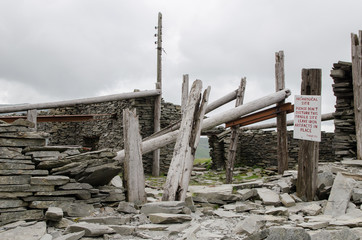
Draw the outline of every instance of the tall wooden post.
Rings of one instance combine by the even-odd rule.
[[[233,172],[236,153],[239,135],[239,128],[240,127],[236,126],[231,127],[230,143],[228,151],[228,154],[226,162],[226,182],[227,184],[231,184],[233,179]],[[242,78],[240,84],[237,94],[236,103],[235,102],[235,107],[237,107],[243,104],[245,90],[246,82],[246,78]]]
[[[189,87],[189,78],[188,74],[184,74],[186,75],[183,75],[182,92],[181,103],[181,114],[183,115],[184,112],[187,104],[188,95]]]
[[[353,85],[354,103],[355,125],[356,133],[357,151],[356,155],[357,159],[362,159],[362,31],[359,31],[359,37],[355,34],[351,33],[352,51],[352,71]]]
[[[288,169],[288,158],[287,135],[286,112],[282,112],[277,114],[277,151],[278,173],[282,175],[284,171]],[[285,85],[284,62],[284,51],[280,51],[275,53],[275,80],[276,92],[285,89]],[[285,100],[284,100],[276,104],[277,107],[285,103]]]
[[[133,202],[137,204],[141,204],[146,202],[145,183],[144,172],[143,168],[142,155],[141,145],[142,141],[139,131],[139,121],[136,115],[136,111],[131,111],[128,109],[123,109],[123,118],[124,140],[125,157],[123,169],[123,178],[124,186],[126,189],[126,196],[128,202]]]
[[[158,14],[157,41],[157,78],[156,89],[158,89],[162,91],[162,14],[160,13]],[[157,96],[155,100],[154,117],[154,132],[156,132],[160,131],[161,108],[162,93],[161,94]],[[153,152],[153,160],[152,175],[155,176],[159,176],[160,174],[160,149],[158,149]]]
[[[298,160],[298,168],[297,191],[297,195],[303,199],[309,201],[313,201],[315,196],[318,167],[319,149],[319,142],[310,141],[304,140],[300,140],[300,145]],[[302,74],[301,95],[321,95],[321,76],[322,74],[321,69],[302,69]]]
[[[33,123],[34,123],[34,128],[30,129],[33,131],[37,131],[37,109],[31,109],[33,110],[28,110],[27,113],[27,120]]]

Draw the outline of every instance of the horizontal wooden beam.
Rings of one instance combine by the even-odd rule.
[[[54,102],[41,103],[16,105],[0,107],[0,113],[7,113],[25,111],[35,109],[48,109],[53,108],[73,106],[79,104],[91,104],[112,101],[123,100],[137,98],[142,98],[146,97],[157,96],[161,94],[161,90],[158,89],[154,90],[150,90],[134,92],[117,94],[110,95],[97,97],[70,100]]]
[[[251,114],[230,122],[226,123],[226,127],[239,126],[244,126],[262,121],[270,119],[276,117],[278,113],[283,112],[291,113],[294,112],[294,107],[295,106],[290,103],[287,103],[271,108]]]
[[[86,115],[38,115],[37,118],[37,122],[79,122],[97,120],[95,117],[103,117],[107,116],[112,118],[115,115],[111,114],[90,114]],[[12,123],[14,121],[18,119],[25,119],[28,117],[26,116],[0,116],[0,120],[2,120],[8,123]]]

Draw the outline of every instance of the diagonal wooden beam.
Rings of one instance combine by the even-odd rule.
[[[262,121],[276,117],[278,113],[283,112],[291,113],[294,112],[294,107],[295,106],[290,103],[286,103],[279,106],[271,108],[251,114],[233,121],[229,122],[226,123],[226,127],[239,126],[239,127],[244,126]]]

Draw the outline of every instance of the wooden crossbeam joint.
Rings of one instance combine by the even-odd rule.
[[[226,127],[239,126],[239,127],[244,126],[255,123],[273,118],[277,116],[277,114],[283,112],[290,113],[294,112],[294,107],[295,106],[290,103],[284,103],[284,104],[271,108],[264,110],[248,115],[236,120],[229,122],[226,123]]]

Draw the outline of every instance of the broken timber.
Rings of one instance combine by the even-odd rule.
[[[229,146],[226,164],[226,181],[227,185],[232,183],[234,164],[238,140],[239,137],[238,128],[239,127],[235,126],[231,128],[230,144]],[[237,107],[243,104],[246,82],[246,78],[242,78],[241,81],[238,91],[236,100],[235,107]]]
[[[200,80],[196,80],[191,88],[186,107],[184,111],[178,136],[177,137],[173,155],[167,176],[162,199],[164,201],[173,201],[175,200],[184,201],[186,197],[186,192],[187,192],[196,150],[201,132],[201,128],[202,120],[204,116],[207,102],[210,90],[210,87],[206,89],[201,100],[202,83]]]
[[[126,196],[128,202],[133,202],[137,204],[141,204],[146,202],[145,183],[144,173],[142,160],[141,141],[141,137],[139,131],[139,121],[136,115],[136,111],[131,111],[128,109],[123,109],[123,119],[124,139],[125,155],[125,159],[123,163],[123,178],[124,186],[126,189]]]
[[[261,98],[247,103],[235,108],[227,110],[209,118],[203,120],[202,130],[206,130],[227,122],[228,122],[250,113],[266,107],[281,101],[283,99],[287,98],[291,93],[289,89],[286,89],[278,92],[273,93]],[[142,154],[146,153],[151,152],[156,149],[167,145],[175,141],[177,137],[179,130],[175,130],[165,134],[142,142]],[[117,156],[113,159],[121,161],[124,159],[124,150],[117,151]]]

